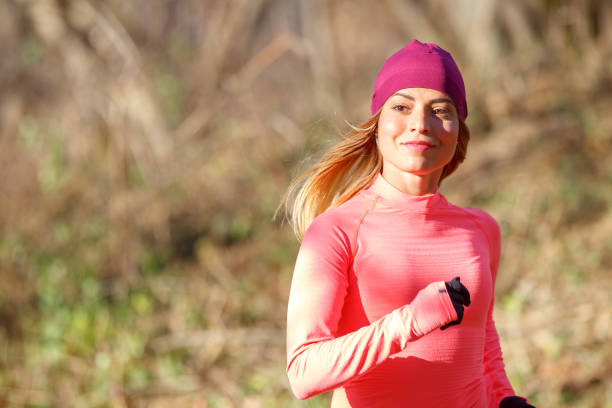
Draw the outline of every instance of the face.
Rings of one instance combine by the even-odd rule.
[[[456,148],[459,129],[459,121],[457,111],[452,101],[446,94],[436,90],[421,88],[409,88],[398,91],[387,100],[383,106],[378,122],[377,135],[377,142],[379,150],[383,158],[383,176],[397,177],[401,173],[410,173],[414,175],[432,177],[438,180],[444,167],[452,158]]]

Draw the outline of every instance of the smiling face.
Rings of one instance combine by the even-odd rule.
[[[451,99],[445,94],[439,91],[425,88],[406,88],[398,91],[387,100],[383,106],[380,115],[377,128],[377,142],[379,150],[383,158],[383,176],[394,185],[393,180],[399,180],[409,175],[427,179],[431,183],[437,184],[444,166],[451,160],[455,152],[459,130],[459,121],[457,111]]]

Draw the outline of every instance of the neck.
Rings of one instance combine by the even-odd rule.
[[[392,185],[397,189],[405,193],[413,195],[423,195],[436,193],[438,189],[438,183],[442,170],[431,173],[421,175],[403,171],[391,170],[385,171],[386,167],[383,167],[382,176]]]

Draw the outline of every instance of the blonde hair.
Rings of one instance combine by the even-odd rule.
[[[280,204],[275,213],[275,218],[284,206],[285,214],[297,237],[301,239],[314,218],[328,209],[336,207],[347,201],[363,189],[369,186],[382,170],[383,160],[376,143],[376,135],[378,120],[380,115],[380,111],[359,126],[352,126],[342,139],[328,150],[315,165],[297,176],[291,183],[282,199]],[[456,170],[460,163],[464,161],[470,136],[469,130],[463,121],[459,119],[460,125],[456,150],[452,159],[445,165],[438,184]]]

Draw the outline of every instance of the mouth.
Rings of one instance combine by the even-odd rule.
[[[417,140],[413,141],[402,142],[401,145],[406,147],[412,150],[420,151],[424,151],[432,148],[436,146],[432,143],[424,141],[415,141]]]

